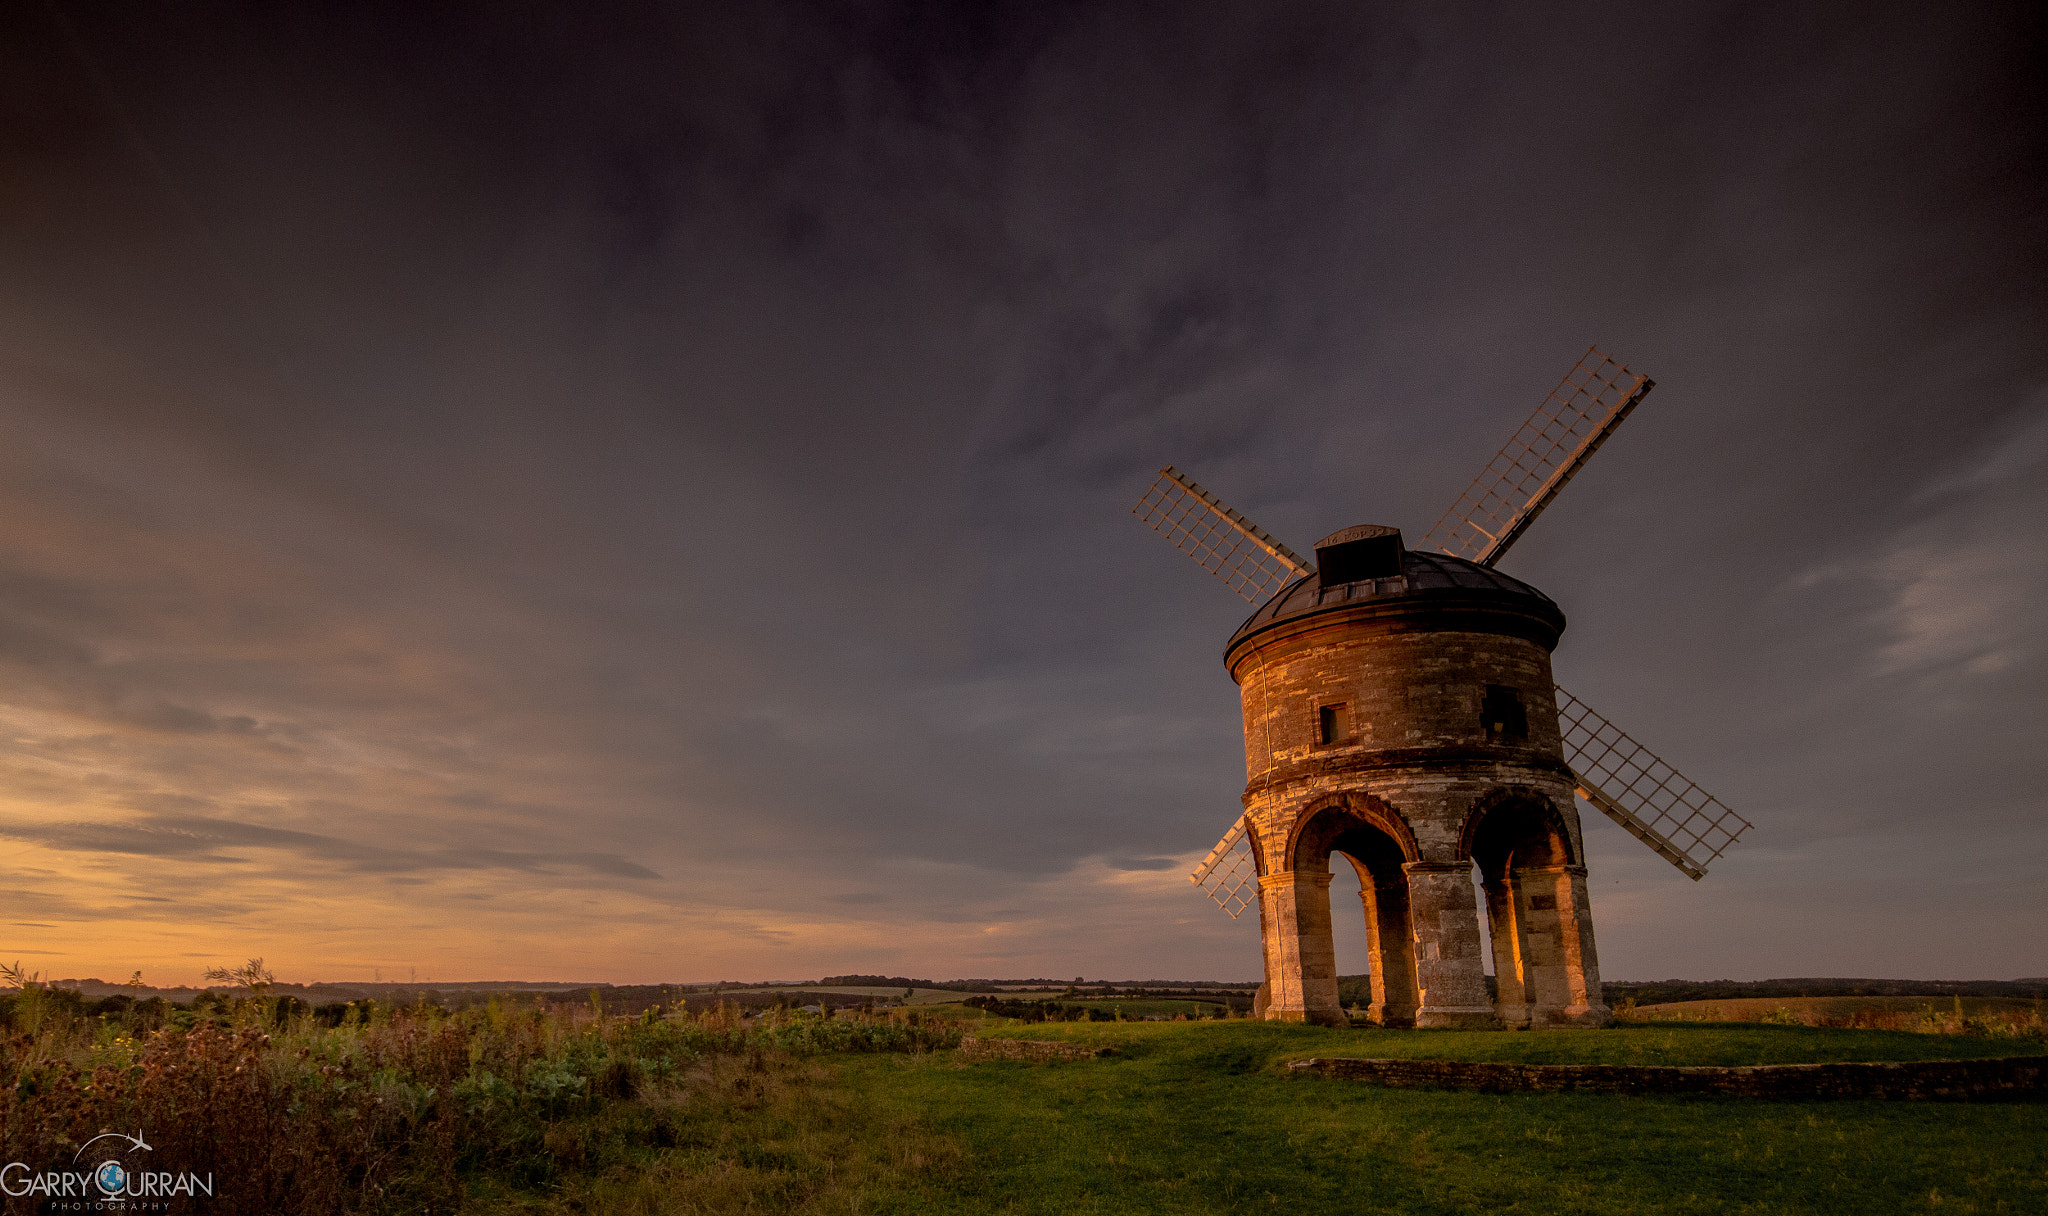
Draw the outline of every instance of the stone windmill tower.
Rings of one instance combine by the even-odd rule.
[[[1235,918],[1256,901],[1263,933],[1266,1018],[1341,1025],[1329,891],[1333,856],[1342,855],[1358,872],[1372,971],[1371,1019],[1385,1025],[1530,1027],[1602,1024],[1610,1016],[1602,999],[1575,796],[1586,799],[1694,880],[1751,825],[1553,683],[1550,658],[1566,619],[1548,596],[1493,566],[1654,385],[1594,348],[1584,357],[1430,533],[1424,549],[1409,549],[1395,527],[1349,527],[1318,542],[1313,565],[1169,466],[1134,511],[1257,607],[1226,645],[1225,661],[1242,694],[1247,772],[1243,814],[1191,877]],[[1479,869],[1498,991],[1487,999],[1473,866]]]

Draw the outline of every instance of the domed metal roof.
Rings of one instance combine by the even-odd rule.
[[[1290,619],[1380,602],[1391,608],[1401,601],[1438,601],[1449,607],[1458,602],[1490,601],[1510,610],[1517,608],[1552,622],[1555,630],[1561,632],[1566,620],[1554,601],[1535,587],[1472,561],[1442,553],[1400,549],[1400,574],[1324,586],[1318,573],[1301,576],[1256,610],[1237,630],[1226,647],[1226,655],[1249,635]],[[1349,538],[1345,532],[1329,539]]]

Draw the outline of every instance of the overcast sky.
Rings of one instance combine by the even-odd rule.
[[[0,954],[50,974],[192,982],[204,967],[262,954],[284,977],[661,981],[875,972],[929,976],[1256,977],[1257,923],[1221,915],[1184,877],[1240,811],[1239,705],[1220,650],[1248,607],[1128,513],[1159,465],[1176,464],[1295,548],[1357,522],[1423,534],[1589,343],[1655,378],[1659,387],[1503,564],[1567,612],[1559,679],[1758,826],[1697,885],[1582,806],[1606,977],[2048,976],[2048,115],[2042,9],[2025,4],[1333,5],[555,5],[120,6],[10,5],[0,38]],[[1362,970],[1363,926],[1345,924],[1344,969]]]

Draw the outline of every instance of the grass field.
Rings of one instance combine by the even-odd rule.
[[[1588,1095],[1498,1095],[1389,1089],[1282,1075],[1284,1060],[1314,1055],[1396,1056],[1551,1062],[1738,1064],[1844,1059],[1924,1059],[2041,1052],[2041,1042],[1766,1026],[1684,1025],[1528,1033],[1348,1031],[1235,1022],[1036,1026],[983,1032],[1119,1046],[1122,1057],[1054,1066],[988,1063],[959,1068],[941,1057],[849,1059],[839,1066],[842,1079],[890,1119],[922,1115],[927,1127],[959,1145],[962,1167],[874,1210],[1085,1214],[1290,1212],[1743,1213],[2048,1212],[2048,1103],[1957,1104],[1752,1101]]]
[[[1248,1021],[1015,1023],[951,1005],[873,1015],[649,1009],[628,1018],[588,1006],[494,1001],[475,1010],[353,1005],[338,1027],[258,998],[176,1010],[150,1003],[95,1012],[29,990],[1,999],[0,1159],[61,1164],[108,1126],[147,1131],[153,1165],[213,1170],[223,1188],[202,1210],[219,1213],[985,1213],[1481,1212],[1554,1213],[2048,1212],[2048,1101],[1945,1104],[1479,1094],[1389,1089],[1287,1074],[1287,1060],[1336,1055],[1544,1062],[1731,1064],[1949,1058],[2048,1052],[2039,1033],[1931,1034],[1764,1024],[1647,1023],[1602,1030],[1529,1033],[1341,1030]],[[1118,1048],[1114,1056],[1045,1066],[960,1062],[950,1048],[968,1027],[985,1036],[1062,1040]],[[34,1196],[0,1200],[7,1213],[44,1210]]]
[[[991,1037],[1057,1040],[1117,1049],[1122,1058],[1140,1059],[1181,1049],[1226,1050],[1239,1062],[1234,1071],[1281,1070],[1287,1061],[1315,1056],[1345,1056],[1460,1060],[1540,1064],[1756,1065],[1837,1061],[1922,1060],[2048,1054],[2048,1041],[2030,1037],[1997,1038],[1740,1023],[1717,1024],[1693,1022],[1618,1025],[1601,1031],[1557,1030],[1531,1032],[1341,1029],[1240,1020],[1217,1023],[1053,1023],[1022,1025],[991,1019],[974,1032]]]

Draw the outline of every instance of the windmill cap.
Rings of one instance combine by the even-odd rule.
[[[1358,525],[1335,533],[1318,542],[1316,550],[1320,585],[1329,587],[1370,579],[1399,576],[1402,572],[1404,547],[1399,529],[1381,525]]]
[[[1392,526],[1364,524],[1347,528],[1334,533],[1316,542],[1315,549],[1320,550],[1360,540],[1378,538],[1390,536],[1398,538],[1401,530]]]
[[[1295,579],[1247,618],[1225,648],[1227,661],[1254,637],[1293,628],[1296,621],[1319,618],[1409,622],[1402,627],[1510,633],[1530,638],[1549,650],[1567,624],[1561,610],[1539,590],[1499,571],[1450,554],[1402,548],[1398,553],[1400,564],[1397,577],[1372,576],[1341,584],[1327,584],[1318,576],[1329,570],[1342,577],[1345,571],[1326,564],[1315,574]],[[1318,559],[1325,561],[1343,549],[1318,545]]]

